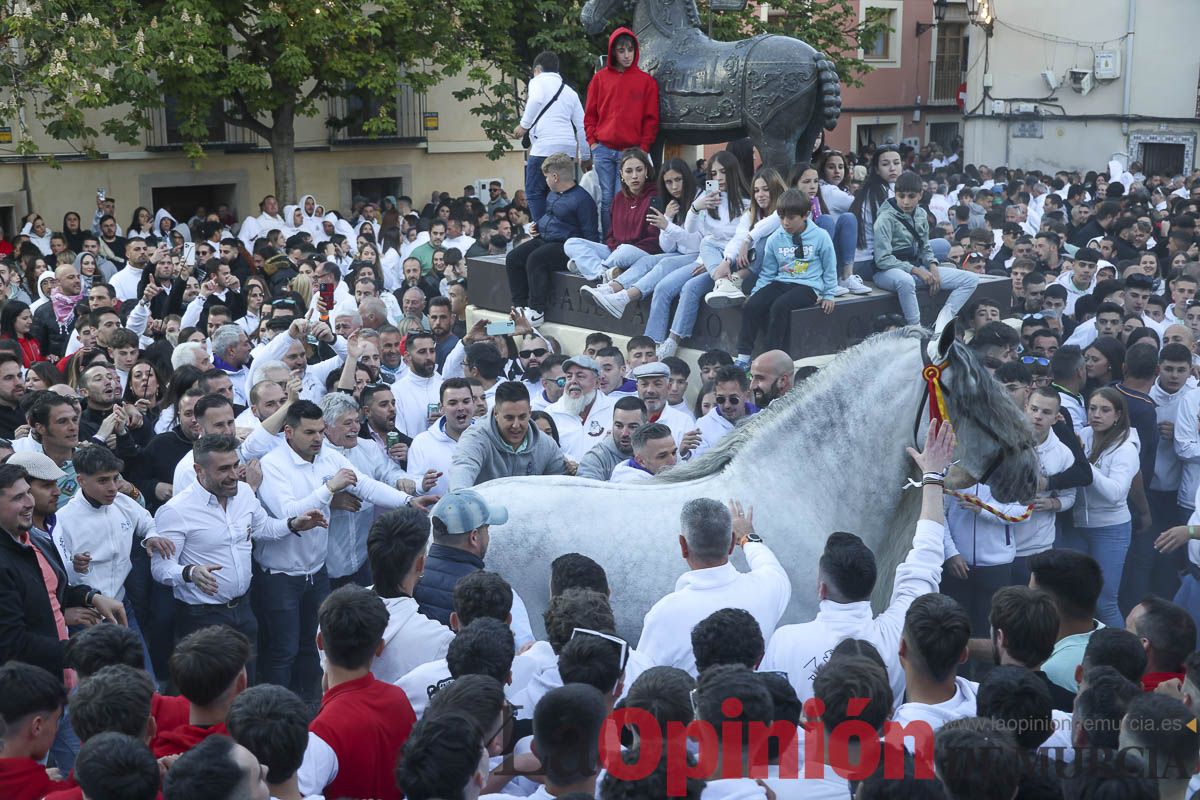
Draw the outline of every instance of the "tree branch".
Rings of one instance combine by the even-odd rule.
[[[230,94],[232,100],[242,113],[242,118],[233,117],[222,106],[221,115],[226,123],[246,128],[269,140],[271,136],[271,128],[256,119],[250,110],[247,102],[240,91],[235,91]]]

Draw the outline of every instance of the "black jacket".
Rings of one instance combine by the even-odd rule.
[[[159,482],[172,483],[175,468],[185,455],[192,450],[193,441],[183,434],[179,425],[175,425],[169,430],[153,437],[133,463],[132,468],[127,476],[142,493],[145,499],[147,509],[152,515],[164,503],[155,496],[155,488]]]
[[[454,587],[459,579],[485,567],[483,560],[473,554],[463,550],[435,543],[431,545],[426,561],[423,576],[414,588],[413,597],[418,602],[421,613],[448,626],[453,604]]]
[[[76,317],[74,311],[65,323],[61,324],[57,321],[52,302],[45,302],[33,313],[32,337],[37,340],[44,356],[64,356],[72,333]]]
[[[84,585],[68,586],[66,573],[57,550],[50,541],[34,534],[30,535],[31,546],[21,546],[7,532],[0,530],[0,663],[13,659],[42,667],[58,676],[64,668],[65,641],[61,640],[37,557],[32,547],[37,547],[51,566],[58,579],[57,597],[61,609],[83,606],[90,587]]]
[[[0,437],[12,439],[16,429],[26,424],[25,416],[21,412],[19,408],[10,407],[0,403]]]

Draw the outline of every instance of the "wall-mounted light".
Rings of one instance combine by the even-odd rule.
[[[933,4],[935,19],[934,23],[928,23],[916,22],[916,36],[919,37],[925,33],[937,27],[940,23],[944,21],[947,10],[949,4],[949,0],[934,0]]]

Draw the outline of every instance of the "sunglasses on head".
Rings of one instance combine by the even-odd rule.
[[[520,350],[518,354],[520,358],[525,359],[532,357],[537,357],[539,358],[545,356],[549,351],[545,348],[535,348],[528,350]]]
[[[598,638],[618,646],[619,650],[619,658],[620,668],[622,672],[625,670],[629,655],[629,647],[626,641],[617,636],[590,629],[582,628],[574,628],[570,638],[573,639],[579,636],[585,636]]]

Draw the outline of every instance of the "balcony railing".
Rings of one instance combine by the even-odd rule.
[[[958,88],[965,79],[964,58],[966,45],[965,26],[958,23],[946,22],[937,27],[937,50],[930,81],[930,103],[935,104],[954,104],[957,100]]]
[[[380,103],[364,93],[355,92],[351,89],[343,96],[329,98],[328,107],[330,144],[356,144],[410,142],[421,142],[426,140],[424,117],[426,106],[425,95],[414,91],[411,87],[401,85],[398,89],[394,119],[395,125],[391,131],[377,133],[373,136],[365,131],[365,123],[378,114]]]

